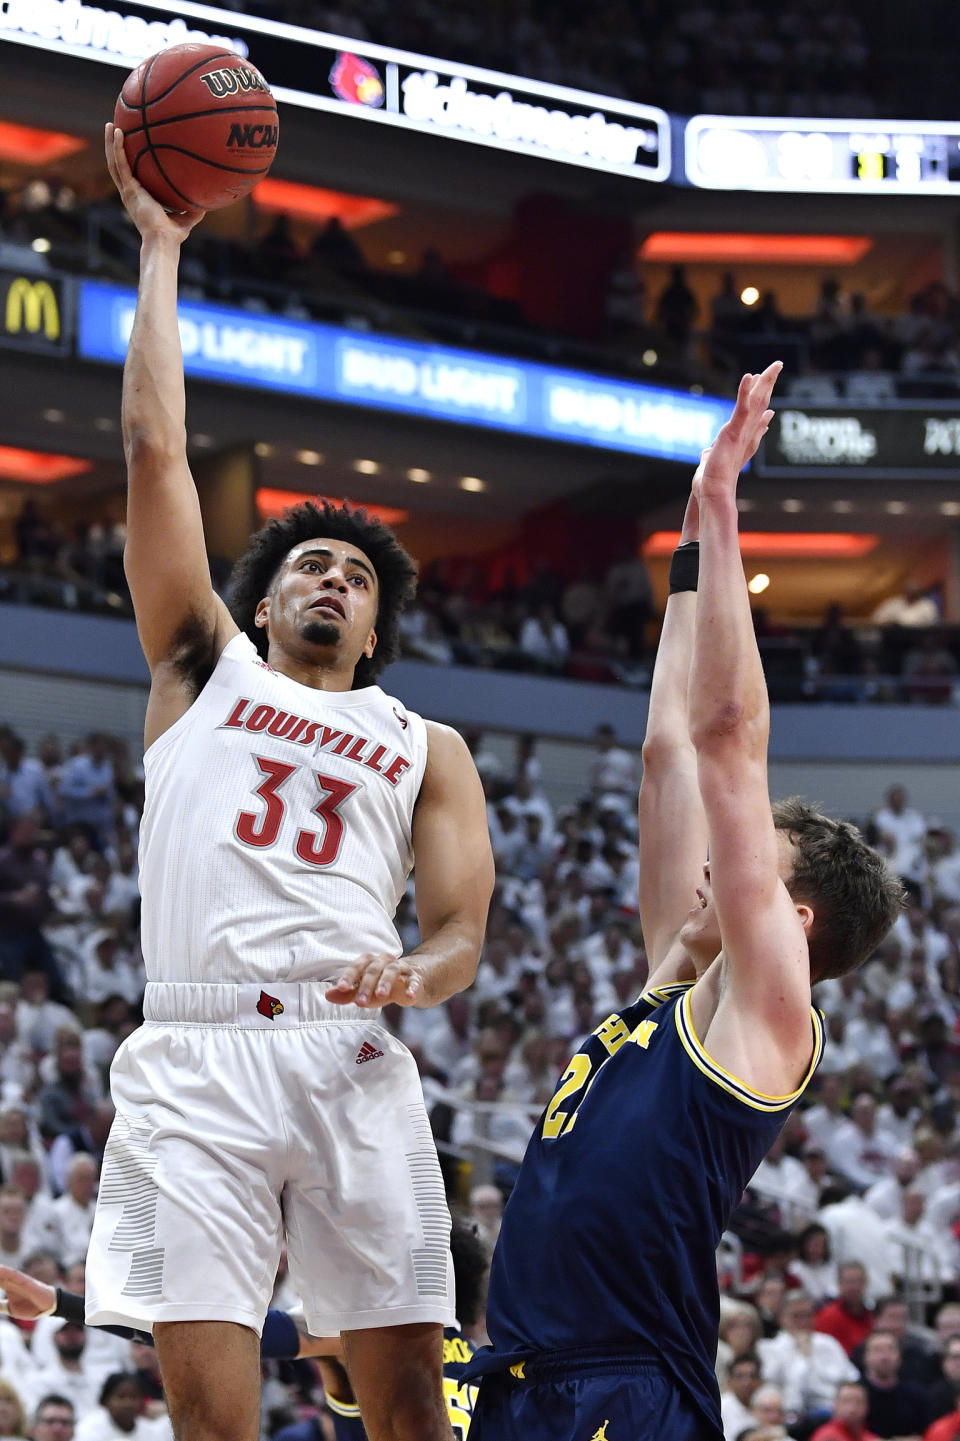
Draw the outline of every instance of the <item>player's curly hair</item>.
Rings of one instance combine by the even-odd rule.
[[[471,1325],[477,1322],[483,1310],[489,1261],[487,1250],[474,1225],[460,1217],[454,1216],[452,1220],[450,1246],[455,1282],[457,1320],[463,1325]]]
[[[415,594],[416,565],[390,530],[362,508],[345,504],[339,507],[323,501],[303,503],[291,508],[256,532],[247,549],[234,564],[229,587],[229,609],[238,626],[252,641],[265,659],[269,645],[266,630],[254,624],[257,605],[270,591],[284,558],[296,544],[316,536],[349,542],[359,548],[372,563],[378,580],[377,644],[372,658],[361,656],[354,671],[353,690],[374,684],[381,672],[399,654],[399,617]]]
[[[794,847],[793,872],[786,886],[794,901],[810,903],[815,915],[808,939],[811,975],[813,982],[839,977],[857,968],[870,956],[889,931],[904,905],[904,888],[877,851],[868,845],[855,825],[829,817],[795,796],[774,803],[773,816],[776,828],[787,833]]]

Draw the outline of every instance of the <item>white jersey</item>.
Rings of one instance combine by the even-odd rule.
[[[412,817],[428,754],[425,721],[375,686],[344,692],[317,691],[275,671],[261,660],[249,638],[239,633],[225,647],[211,677],[192,707],[145,753],[146,801],[140,837],[143,952],[149,981],[230,983],[325,980],[336,976],[340,964],[365,952],[402,954],[393,918],[413,863]]]

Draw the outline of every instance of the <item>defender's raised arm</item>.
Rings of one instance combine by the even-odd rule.
[[[165,664],[185,660],[187,670],[209,669],[236,628],[211,585],[197,492],[187,463],[183,366],[176,310],[180,247],[203,212],[168,215],[132,175],[123,147],[123,134],[110,123],[106,128],[106,163],[125,206],[142,239],[137,309],[124,369],[122,431],[128,474],[127,539],[124,558],[142,647],[152,674]]]
[[[707,827],[698,785],[696,754],[688,731],[688,683],[693,651],[697,603],[696,575],[699,520],[697,500],[691,495],[683,521],[680,550],[671,570],[671,592],[667,601],[653,675],[643,750],[643,773],[638,802],[640,879],[639,911],[649,966],[648,986],[693,978],[689,959],[677,937],[695,897],[707,851]]]
[[[710,855],[704,889],[719,923],[725,969],[721,1000],[709,1022],[708,1050],[717,1062],[763,1093],[781,1095],[794,1091],[810,1058],[810,970],[805,928],[813,913],[793,902],[782,877],[791,871],[771,814],[767,775],[769,705],[739,548],[737,486],[740,470],[754,454],[773,414],[767,407],[781,366],[778,361],[761,374],[743,377],[733,415],[706,454],[697,488],[700,510],[700,569],[696,634],[690,690],[690,731],[696,748],[700,789],[708,824]]]

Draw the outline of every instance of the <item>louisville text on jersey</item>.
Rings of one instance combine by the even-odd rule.
[[[410,760],[397,752],[364,736],[330,726],[269,705],[241,697],[237,699],[229,715],[220,728],[233,729],[256,733],[264,732],[272,737],[311,748],[314,755],[324,752],[335,754],[378,773],[393,786],[397,785],[401,777],[411,766]]]

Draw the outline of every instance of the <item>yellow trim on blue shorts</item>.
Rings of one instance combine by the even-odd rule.
[[[694,1029],[691,1012],[692,987],[675,1009],[676,1025],[684,1049],[701,1072],[723,1089],[750,1107],[765,1112],[774,1112],[787,1109],[794,1104],[806,1088],[822,1056],[824,1037],[822,1015],[811,1007],[814,1046],[810,1064],[800,1086],[793,1092],[784,1096],[771,1096],[758,1091],[730,1073],[710,1056],[701,1043]]]

